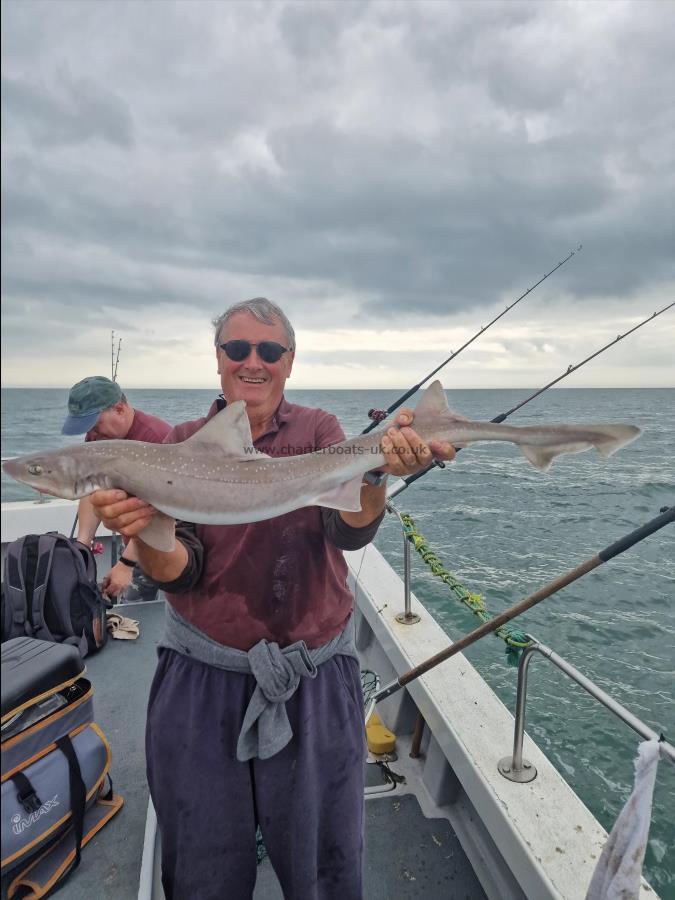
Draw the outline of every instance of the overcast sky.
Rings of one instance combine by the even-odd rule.
[[[2,2],[2,306],[3,386],[68,386],[86,375],[110,372],[110,330],[123,338],[119,377],[123,386],[217,387],[210,319],[232,303],[263,294],[284,307],[299,333],[296,365],[289,387],[407,387],[417,380],[581,243],[584,248],[443,372],[445,387],[537,387],[675,298],[675,2],[275,2],[89,2]],[[675,314],[674,308],[566,381],[569,386],[675,386]]]

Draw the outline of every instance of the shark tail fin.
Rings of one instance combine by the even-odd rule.
[[[641,434],[641,430],[635,426],[629,425],[604,425],[594,426],[593,433],[585,440],[578,440],[547,447],[527,444],[518,445],[525,456],[533,465],[543,471],[548,471],[553,460],[560,455],[582,452],[593,447],[604,457],[608,457],[637,438]]]
[[[602,426],[603,435],[600,435],[593,443],[598,453],[604,457],[609,457],[619,450],[639,437],[641,433],[641,429],[636,426],[618,424],[620,425],[612,425]]]
[[[164,552],[171,552],[175,547],[175,519],[162,513],[157,510],[148,523],[139,534],[138,537],[149,546],[157,550]]]

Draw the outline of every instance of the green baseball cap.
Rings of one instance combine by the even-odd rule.
[[[69,392],[68,407],[69,413],[62,428],[62,433],[68,435],[82,434],[90,430],[95,424],[101,412],[110,407],[122,399],[123,393],[119,385],[111,380],[103,376],[92,376],[84,379],[73,386]]]

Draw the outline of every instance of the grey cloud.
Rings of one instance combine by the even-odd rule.
[[[291,52],[303,63],[314,67],[317,60],[335,59],[340,39],[344,31],[367,14],[371,9],[367,2],[346,0],[325,0],[320,6],[316,4],[288,4],[281,9],[278,22],[279,32]]]
[[[160,302],[181,304],[200,315],[214,310],[217,277],[251,285],[251,296],[276,279],[299,285],[294,307],[313,297],[315,318],[341,295],[353,298],[354,322],[377,322],[389,314],[408,322],[466,309],[472,314],[503,296],[513,299],[581,241],[585,250],[542,288],[542,299],[556,294],[599,309],[611,298],[624,309],[644,292],[675,283],[675,225],[673,214],[675,116],[666,86],[675,79],[675,64],[665,36],[675,8],[653,3],[628,4],[622,16],[593,20],[598,39],[588,38],[582,8],[573,4],[503,3],[162,4],[161,28],[153,3],[101,3],[14,4],[5,15],[3,100],[9,119],[3,150],[4,257],[3,298],[10,311],[27,300],[84,315],[92,297],[118,310],[149,309]]]
[[[49,86],[22,78],[3,77],[2,82],[2,98],[3,114],[10,130],[22,126],[38,146],[48,147],[81,143],[95,137],[130,149],[133,142],[133,124],[129,110],[121,99],[105,88],[84,77],[74,78],[66,69],[56,74]]]

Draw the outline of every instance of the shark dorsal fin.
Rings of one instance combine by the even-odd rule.
[[[414,411],[417,416],[421,415],[437,417],[443,414],[447,416],[448,412],[453,419],[461,421],[466,421],[465,417],[450,409],[440,380],[435,380],[425,391],[421,399],[418,403]]]
[[[229,404],[209,420],[203,427],[184,442],[194,444],[206,444],[219,447],[225,455],[250,459],[265,454],[260,454],[254,449],[245,401],[239,400]]]

